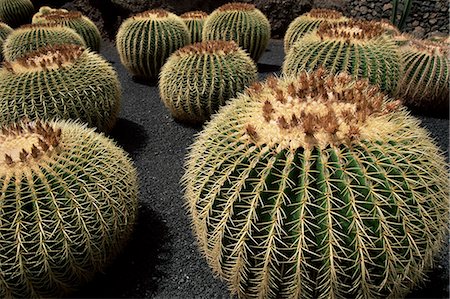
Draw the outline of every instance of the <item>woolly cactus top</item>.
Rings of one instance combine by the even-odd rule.
[[[241,120],[244,124],[242,133],[247,136],[248,141],[261,145],[276,146],[280,149],[290,148],[295,149],[300,147],[311,148],[315,146],[324,147],[331,145],[347,144],[363,139],[380,139],[386,131],[392,129],[392,124],[383,116],[397,109],[400,105],[399,101],[386,102],[384,94],[380,92],[378,88],[370,85],[364,80],[355,81],[349,75],[327,76],[322,68],[310,74],[304,72],[297,78],[288,78],[284,80],[279,80],[272,77],[262,84],[258,83],[251,86],[242,96],[256,104],[251,104]]]
[[[384,34],[385,30],[381,24],[376,22],[370,21],[352,20],[344,22],[336,23],[332,23],[326,22],[320,25],[317,31],[317,35],[322,38],[326,37],[331,38],[340,38],[356,40],[367,40],[375,38],[380,36]]]
[[[236,2],[234,3],[228,3],[221,6],[216,10],[219,11],[249,11],[254,10],[256,9],[255,5],[247,3],[244,3]]]
[[[342,13],[338,11],[329,9],[312,9],[312,10],[304,15],[312,18],[323,19],[338,19],[344,17]]]
[[[137,14],[133,16],[133,18],[138,19],[160,18],[166,18],[170,16],[172,14],[165,10],[161,9],[151,9],[153,10],[148,10]]]
[[[71,64],[85,52],[85,48],[77,45],[55,45],[51,46],[43,47],[23,57],[10,62],[5,62],[4,67],[8,70],[15,73],[21,73],[33,71],[37,71],[55,69]]]
[[[42,15],[41,18],[46,20],[47,21],[58,21],[70,19],[79,19],[83,16],[81,12],[75,11],[66,11],[54,10],[56,11],[51,11],[47,13]]]
[[[224,55],[235,52],[240,50],[237,44],[233,41],[213,40],[202,42],[188,45],[176,51],[175,55],[181,56],[186,55],[194,55],[215,54]]]
[[[442,56],[448,56],[450,52],[450,45],[446,43],[441,42],[437,42],[429,40],[423,40],[413,39],[409,41],[408,46],[413,48],[417,51],[433,56],[437,55]]]
[[[179,16],[184,19],[204,19],[209,15],[205,12],[201,11],[191,11],[189,12],[183,13],[183,14]]]

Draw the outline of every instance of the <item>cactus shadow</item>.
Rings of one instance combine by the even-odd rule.
[[[261,73],[272,73],[281,72],[281,67],[280,65],[268,64],[262,63],[258,63],[257,66],[258,72]]]
[[[156,87],[158,84],[158,79],[150,79],[145,77],[134,75],[132,77],[132,81],[135,83],[152,87]]]
[[[126,151],[133,157],[140,153],[140,151],[144,149],[148,142],[149,137],[146,131],[143,126],[132,121],[122,118],[118,118],[116,124],[112,130],[109,134],[109,137],[111,137]]]
[[[70,296],[70,298],[145,298],[156,292],[160,281],[167,275],[160,270],[161,266],[167,262],[169,258],[168,239],[168,229],[161,216],[147,206],[140,206],[137,223],[131,239],[120,255],[106,268],[104,272],[97,274],[92,281],[85,285],[78,291]]]

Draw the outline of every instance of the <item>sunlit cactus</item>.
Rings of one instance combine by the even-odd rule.
[[[171,53],[188,44],[190,40],[190,36],[188,28],[180,17],[161,9],[156,9],[143,12],[129,18],[122,23],[118,31],[116,38],[116,45],[122,64],[134,75],[150,79],[156,79],[162,66]]]
[[[103,135],[74,122],[61,121],[53,122],[35,122],[23,121],[0,129],[0,266],[0,298],[16,298],[59,297],[68,293],[92,278],[95,273],[102,270],[114,259],[124,246],[132,231],[137,214],[137,173],[131,161],[124,151]]]
[[[271,30],[269,21],[265,15],[252,4],[235,2],[226,4],[218,8],[209,15],[206,20],[203,29],[203,41],[210,40],[233,40],[242,48],[248,52],[253,60],[257,62],[263,53],[269,42]]]
[[[432,265],[433,257],[441,248],[448,232],[449,204],[448,171],[444,157],[429,135],[398,101],[389,100],[380,90],[364,81],[354,81],[349,75],[327,76],[321,70],[280,79],[272,77],[262,84],[255,84],[220,110],[204,128],[190,149],[182,182],[199,245],[212,269],[229,284],[230,291],[242,298],[400,298],[425,279],[425,273]]]
[[[312,9],[311,11],[300,16],[293,20],[290,24],[288,28],[284,37],[284,47],[286,54],[292,45],[299,40],[302,36],[315,30],[324,22],[342,22],[350,20],[345,17],[342,13],[335,10],[327,9]]]
[[[119,111],[121,95],[120,83],[116,72],[112,66],[99,55],[76,45],[56,45],[42,48],[22,58],[10,62],[6,62],[0,70],[0,125],[13,123],[24,117],[31,119],[38,118],[48,120],[55,118],[66,119],[78,119],[102,131],[108,131],[114,126]]]
[[[13,30],[11,27],[4,23],[0,22],[0,62],[3,61],[3,57],[2,50],[4,41],[6,38]]]
[[[79,35],[72,29],[55,24],[27,24],[29,25],[24,25],[10,33],[6,39],[3,46],[3,52],[5,60],[10,61],[23,57],[32,52],[37,50],[42,47],[54,45],[59,45],[70,44],[79,45],[85,47],[85,43],[81,36]]]
[[[0,21],[5,23],[12,27],[16,27],[30,22],[34,11],[34,6],[30,0],[0,0]]]
[[[202,11],[192,11],[181,14],[180,16],[188,27],[190,34],[190,41],[192,44],[197,42],[201,42],[202,40],[202,32],[205,20],[208,15],[208,14]]]
[[[207,41],[183,47],[170,56],[160,73],[159,87],[161,98],[175,119],[191,123],[201,123],[208,119],[215,112],[230,99],[234,97],[257,79],[257,67],[246,51],[240,49],[234,41]]]
[[[290,48],[283,64],[283,73],[287,75],[295,75],[304,71],[314,70],[320,67],[324,67],[333,73],[347,72],[356,78],[368,78],[370,83],[379,85],[385,91],[390,92],[395,90],[401,73],[401,60],[398,47],[395,40],[385,33],[385,29],[380,23],[364,21],[349,21],[337,23],[324,23],[320,25],[318,30],[304,36]]]

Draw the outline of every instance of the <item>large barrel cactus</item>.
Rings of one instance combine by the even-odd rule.
[[[46,119],[58,118],[67,119],[79,119],[103,131],[109,131],[114,125],[118,114],[121,96],[120,83],[116,72],[112,66],[99,55],[76,45],[59,45],[41,48],[25,57],[10,62],[6,62],[0,70],[0,125],[12,123],[17,121],[24,117]]]
[[[122,23],[118,31],[116,38],[116,44],[122,64],[134,75],[150,79],[156,79],[162,66],[171,53],[184,46],[189,44],[190,37],[189,30],[181,18],[169,12],[159,9],[142,12],[129,18]]]
[[[137,213],[137,173],[126,153],[106,137],[77,123],[64,121],[52,122],[20,122],[9,127],[2,127],[0,133],[0,298],[11,298],[59,297],[76,288],[110,263],[124,246],[132,231]]]
[[[385,91],[391,92],[396,88],[401,72],[401,61],[398,47],[395,40],[386,33],[385,29],[380,23],[365,21],[350,21],[337,23],[324,23],[320,25],[318,30],[304,36],[292,46],[283,63],[283,72],[287,75],[295,75],[304,71],[314,70],[322,66],[333,73],[348,72],[356,78],[368,78],[372,84],[377,84]]]
[[[243,90],[257,79],[257,69],[255,64],[245,51],[238,47],[234,41],[208,41],[183,47],[171,55],[161,71],[159,85],[161,98],[175,119],[192,123],[200,123],[208,119],[222,105],[228,100]]]
[[[284,47],[286,54],[292,45],[299,40],[302,36],[315,30],[324,22],[342,22],[350,20],[345,17],[342,13],[335,10],[327,9],[319,9],[313,9],[309,12],[302,15],[293,20],[286,31],[284,38]]]
[[[180,16],[188,27],[190,34],[190,41],[192,44],[197,42],[201,42],[202,40],[202,33],[205,20],[208,15],[208,14],[202,11],[190,11],[185,13],[184,13]]]
[[[100,32],[95,24],[88,18],[77,11],[67,11],[59,9],[51,9],[49,10],[44,10],[37,13],[33,18],[33,23],[44,23],[59,24],[70,28],[74,30],[82,37],[85,42],[87,47],[94,51],[100,51],[101,36]]]
[[[27,24],[13,31],[6,39],[3,46],[3,52],[5,60],[10,61],[23,57],[32,52],[37,50],[42,47],[54,45],[74,44],[75,45],[85,46],[85,43],[81,36],[77,34],[74,30],[57,24]]]
[[[34,10],[34,6],[30,0],[0,0],[0,21],[8,24],[9,26],[14,27],[28,23],[31,21]]]
[[[3,61],[3,45],[4,41],[6,38],[13,30],[11,27],[4,23],[0,22],[0,62]]]
[[[448,175],[444,158],[426,130],[396,101],[388,101],[378,88],[368,85],[366,81],[353,81],[349,75],[324,76],[322,70],[281,79],[270,78],[263,84],[256,84],[219,111],[199,135],[190,150],[183,179],[185,193],[199,245],[212,269],[227,282],[232,292],[244,298],[399,298],[424,279],[424,273],[432,264],[433,257],[439,250],[448,231],[449,202]]]
[[[242,48],[247,51],[252,59],[257,62],[263,53],[269,41],[271,31],[270,24],[266,16],[252,4],[235,2],[226,4],[218,8],[209,15],[205,22],[203,29],[203,41],[210,40],[233,40]]]
[[[449,44],[442,42],[437,42],[422,40],[412,40],[401,48],[401,53],[404,63],[404,71],[402,77],[398,86],[397,95],[403,97],[407,105],[425,111],[436,113],[445,113],[448,117],[449,99],[449,83],[450,79]]]

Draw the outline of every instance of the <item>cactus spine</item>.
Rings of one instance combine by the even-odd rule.
[[[121,96],[120,84],[117,74],[112,66],[99,55],[76,45],[59,45],[41,48],[25,57],[10,62],[6,62],[0,70],[0,125],[12,123],[26,117],[33,119],[37,118],[49,120],[53,118],[72,119],[79,119],[103,131],[108,131],[114,126],[119,109]]]
[[[132,231],[137,212],[137,173],[126,153],[106,137],[77,123],[64,121],[52,122],[38,122],[22,122],[0,129],[0,266],[0,298],[11,298],[59,297],[76,288],[110,263],[124,246]]]
[[[266,48],[270,38],[270,24],[266,16],[252,4],[242,3],[228,3],[218,8],[206,19],[203,30],[203,41],[210,40],[233,40],[242,48],[248,52],[253,60],[257,62]]]
[[[318,30],[306,35],[293,45],[287,55],[283,64],[283,73],[287,75],[296,75],[305,70],[313,70],[322,66],[333,73],[348,72],[356,78],[368,78],[372,84],[378,84],[385,92],[395,91],[400,76],[401,68],[401,61],[398,46],[393,38],[385,34],[385,30],[379,23],[364,21],[349,21],[338,23],[324,23],[320,25]]]
[[[180,16],[188,27],[190,34],[190,41],[193,45],[193,43],[201,42],[202,40],[202,33],[205,20],[208,15],[208,14],[202,11],[192,11],[184,13]]]
[[[200,123],[208,119],[222,105],[228,100],[243,90],[257,79],[257,70],[255,64],[245,51],[238,47],[234,41],[207,41],[183,47],[170,56],[161,71],[159,85],[161,99],[174,117],[179,120],[192,123]]]
[[[3,53],[6,61],[11,61],[23,57],[34,51],[46,46],[70,44],[79,45],[85,47],[85,42],[75,31],[69,28],[54,24],[31,24],[27,25],[24,25],[12,32],[5,41],[3,47]]]
[[[164,10],[157,9],[144,12],[129,18],[122,23],[118,31],[116,38],[116,44],[122,64],[134,75],[144,77],[150,79],[156,79],[162,66],[171,53],[189,43],[189,32],[187,27],[181,18],[171,13]]]
[[[263,84],[256,84],[220,110],[204,128],[190,149],[182,182],[200,247],[214,271],[228,282],[231,291],[243,298],[399,298],[424,279],[424,272],[431,266],[433,257],[442,245],[448,229],[449,196],[446,164],[443,156],[428,135],[397,101],[388,101],[378,88],[368,85],[366,81],[354,81],[346,74],[328,77],[320,70],[313,73],[303,73],[298,76],[280,79],[270,78]]]
[[[300,16],[293,20],[290,24],[288,28],[284,37],[284,45],[285,53],[287,53],[292,45],[299,40],[302,36],[315,30],[324,22],[342,22],[350,20],[345,17],[339,12],[335,10],[325,9],[312,9],[311,11]]]
[[[0,0],[0,22],[6,23],[12,27],[16,27],[30,22],[34,11],[34,6],[30,0]]]
[[[0,22],[0,62],[3,61],[3,45],[4,41],[6,38],[13,30],[11,27],[4,23]]]

